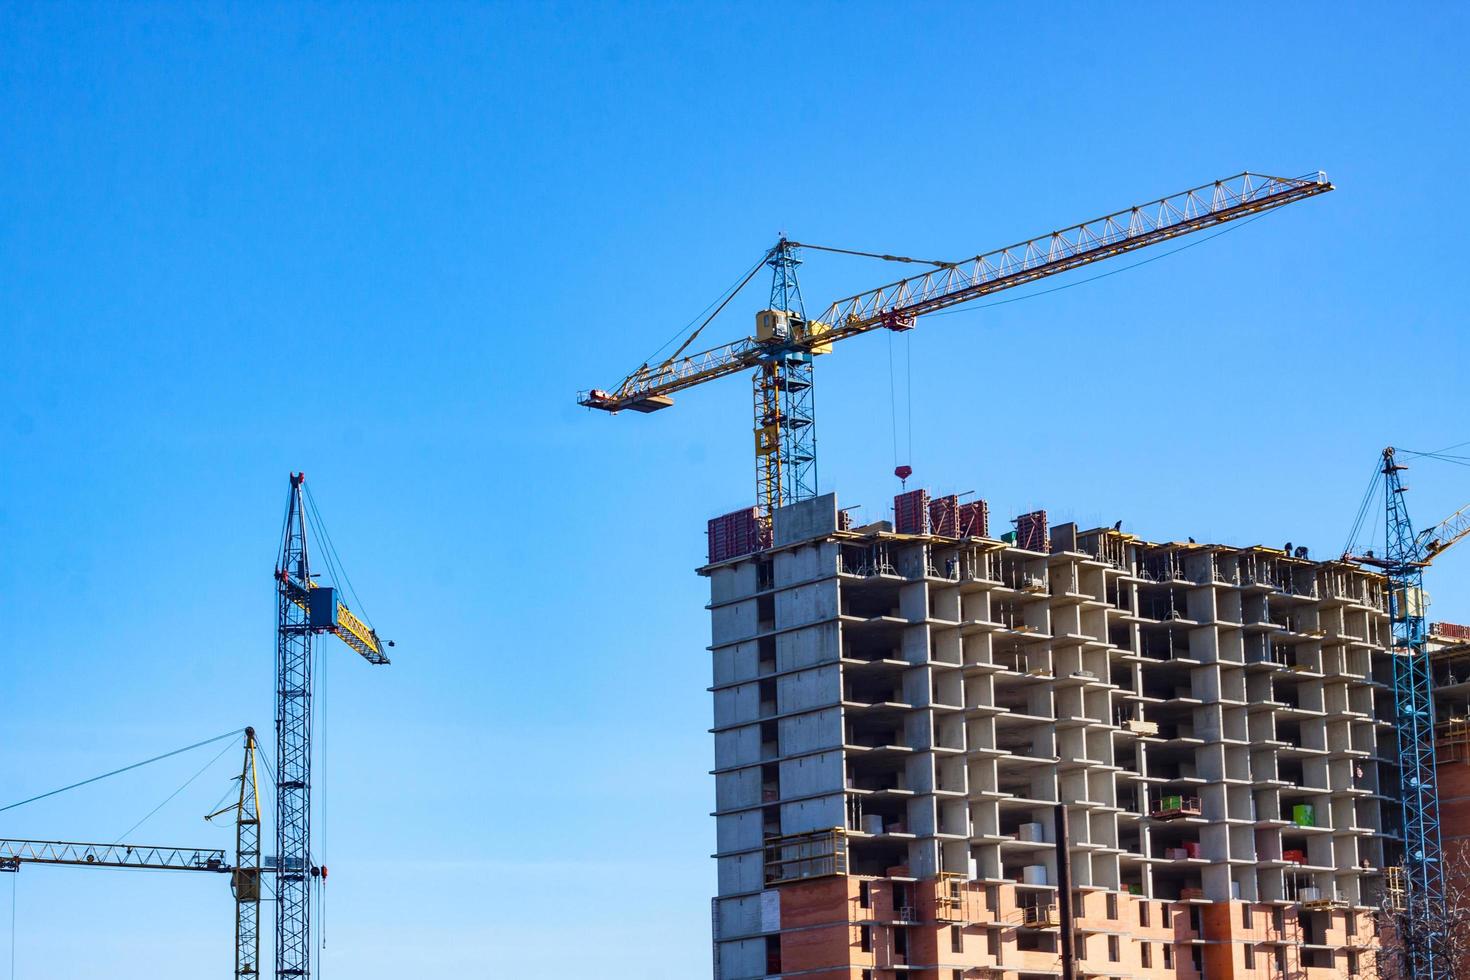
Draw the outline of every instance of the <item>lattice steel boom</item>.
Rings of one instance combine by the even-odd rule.
[[[755,369],[755,436],[759,503],[767,509],[815,494],[815,421],[812,406],[812,357],[830,351],[833,343],[877,329],[908,330],[919,316],[1327,192],[1334,187],[1321,172],[1301,178],[1272,177],[1246,172],[958,262],[929,263],[938,268],[833,302],[817,320],[807,320],[794,275],[801,243],[781,239],[765,256],[774,273],[770,307],[758,315],[756,334],[694,354],[684,354],[693,335],[669,359],[640,366],[611,391],[595,389],[578,393],[579,404],[613,413],[630,410],[648,413],[673,405],[672,393],[747,369]]]
[[[121,868],[226,873],[232,871],[223,850],[183,848],[152,845],[112,844],[25,840],[0,840],[0,870],[17,870],[20,865],[27,863],[108,868]]]

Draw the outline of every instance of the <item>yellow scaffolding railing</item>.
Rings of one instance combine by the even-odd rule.
[[[1438,726],[1437,750],[1440,762],[1458,762],[1470,764],[1470,717],[1456,716]]]

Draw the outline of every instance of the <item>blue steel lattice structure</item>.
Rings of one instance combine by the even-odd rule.
[[[308,977],[311,971],[310,906],[312,877],[310,823],[312,691],[312,631],[307,610],[299,599],[311,582],[305,512],[302,496],[303,474],[292,474],[280,561],[276,569],[278,609],[276,738],[277,745],[276,826],[277,879],[276,884],[276,946],[275,969],[277,977]]]
[[[1436,772],[1432,678],[1426,643],[1423,571],[1429,560],[1427,536],[1415,534],[1404,499],[1406,489],[1400,476],[1406,467],[1396,461],[1393,447],[1383,450],[1383,472],[1386,503],[1386,549],[1383,567],[1388,579],[1392,630],[1396,720],[1402,800],[1407,935],[1403,937],[1412,980],[1451,980],[1450,965],[1443,953],[1445,898]]]
[[[312,648],[314,634],[334,633],[371,664],[389,664],[378,635],[340,602],[334,588],[318,586],[312,575],[308,551],[307,516],[302,473],[293,473],[276,577],[278,606],[276,734],[277,738],[276,909],[276,977],[309,977],[312,970],[311,896],[324,872],[312,861],[311,830],[312,698]],[[334,567],[332,549],[327,538],[328,566]]]
[[[769,308],[761,316],[769,318],[768,336],[754,378],[757,497],[769,515],[773,508],[816,496],[817,487],[813,371],[814,352],[797,341],[808,334],[806,314],[797,275],[800,259],[795,245],[783,238],[772,248],[766,261],[773,271]]]

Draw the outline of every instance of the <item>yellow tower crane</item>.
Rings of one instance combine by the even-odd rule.
[[[99,868],[202,872],[230,875],[236,910],[234,976],[239,980],[255,980],[259,974],[258,922],[261,874],[263,870],[259,848],[259,818],[255,761],[256,742],[253,728],[246,728],[242,771],[237,802],[206,817],[210,819],[228,813],[235,813],[237,858],[231,866],[223,850],[117,843],[107,844],[79,842],[8,839],[0,840],[0,872],[18,872],[23,864]]]
[[[740,371],[753,370],[757,502],[768,517],[775,507],[816,495],[816,450],[812,358],[831,351],[835,343],[882,328],[894,331],[912,330],[920,316],[1331,191],[1334,187],[1321,172],[1296,179],[1246,172],[960,261],[933,261],[818,246],[780,239],[745,278],[666,360],[642,364],[611,390],[593,389],[578,393],[579,404],[614,414],[626,410],[648,413],[672,406],[672,394]],[[832,302],[818,318],[806,316],[796,272],[802,247],[934,266],[931,270]],[[696,353],[685,353],[708,324],[764,265],[773,269],[771,300],[757,315],[755,333]]]

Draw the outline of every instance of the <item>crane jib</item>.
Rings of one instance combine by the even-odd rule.
[[[391,662],[383,651],[382,642],[377,634],[336,597],[335,589],[318,585],[312,580],[305,588],[293,577],[283,574],[280,579],[291,602],[310,616],[310,625],[332,633],[374,665],[385,665]]]
[[[1214,226],[1256,214],[1335,189],[1322,172],[1297,179],[1244,173],[1234,176],[879,287],[832,303],[818,321],[830,324],[830,331],[803,341],[798,346],[815,348],[879,328],[908,329],[917,317]],[[593,390],[579,395],[578,403],[612,412],[628,409],[650,411],[672,404],[669,394],[758,365],[767,351],[755,338],[748,337],[676,360],[640,367],[611,392]]]
[[[55,841],[16,840],[0,840],[0,860],[11,866],[6,870],[16,870],[21,863],[163,870],[226,872],[231,870],[223,850],[168,847],[152,845],[107,844]]]

